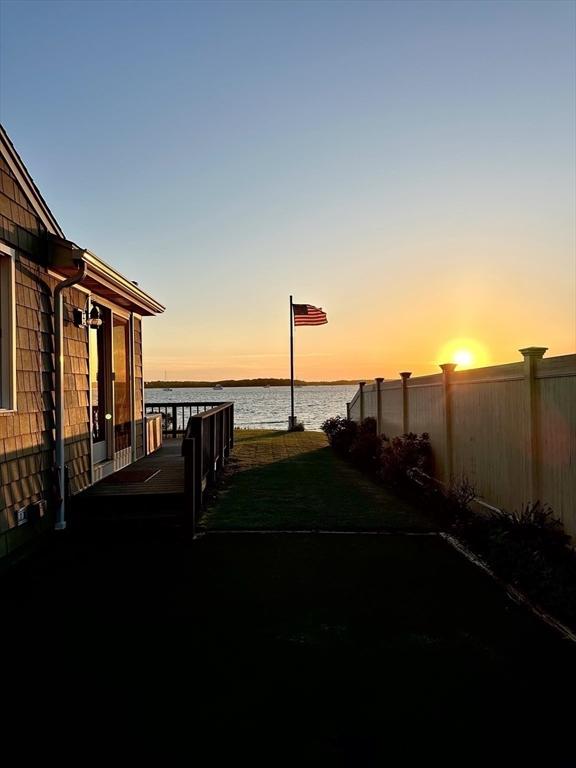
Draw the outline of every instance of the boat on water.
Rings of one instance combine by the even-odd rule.
[[[223,388],[224,387],[220,384],[215,384],[213,387],[213,389],[218,390],[222,390]]]

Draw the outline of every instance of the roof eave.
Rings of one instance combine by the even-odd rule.
[[[139,304],[144,308],[148,310],[147,314],[159,314],[165,311],[166,307],[159,302],[133,282],[127,278],[90,251],[84,249],[82,258],[88,265],[89,273],[113,282],[125,293],[133,297],[134,301]]]
[[[160,314],[165,311],[165,306],[144,291],[138,286],[90,251],[79,247],[74,243],[63,238],[52,237],[52,247],[51,265],[55,271],[67,278],[75,268],[75,262],[82,261],[87,264],[89,278],[102,288],[117,294],[118,298],[129,302],[132,310],[142,315],[153,315]]]

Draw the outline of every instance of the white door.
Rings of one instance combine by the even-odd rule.
[[[112,384],[110,311],[100,306],[103,323],[99,328],[89,328],[90,337],[89,342],[92,422],[92,449],[93,463],[97,464],[112,458],[111,446],[112,432]]]

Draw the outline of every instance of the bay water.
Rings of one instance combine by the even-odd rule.
[[[150,388],[145,390],[145,402],[150,404],[157,403],[219,402],[230,401],[234,403],[235,426],[245,428],[286,430],[290,413],[290,386],[279,387],[226,387],[220,390],[209,388],[175,388],[171,390]],[[307,430],[319,430],[322,423],[328,418],[338,415],[346,416],[346,403],[351,401],[357,389],[357,385],[298,386],[295,390],[295,415],[304,425]]]

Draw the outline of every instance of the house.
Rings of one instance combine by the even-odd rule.
[[[161,313],[165,307],[97,256],[67,240],[3,128],[0,125],[0,557],[5,555],[51,524],[62,530],[66,525],[66,498],[145,455],[146,448],[142,354],[142,318]]]

